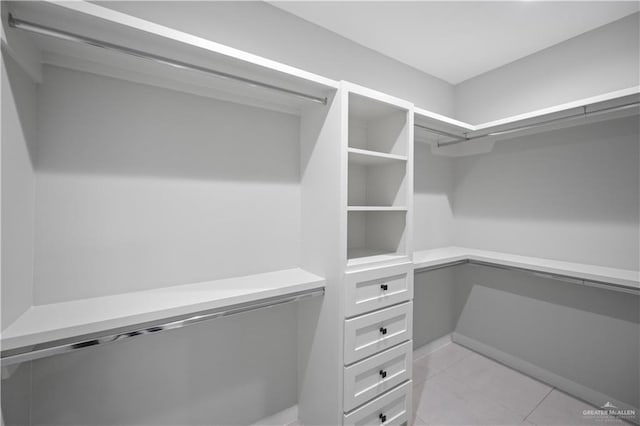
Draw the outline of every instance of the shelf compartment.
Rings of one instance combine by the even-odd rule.
[[[442,248],[413,252],[413,261],[415,270],[425,271],[467,263],[530,272],[541,277],[604,288],[634,294],[640,294],[640,271],[620,269],[594,265],[569,262],[483,250],[461,247],[445,247]]]
[[[296,268],[272,272],[171,287],[31,307],[2,333],[2,355],[3,365],[48,356],[77,348],[95,345],[94,341],[106,336],[132,337],[143,334],[138,330],[141,325],[149,332],[159,331],[153,327],[174,328],[167,321],[183,321],[186,325],[206,319],[246,310],[251,306],[264,307],[282,303],[292,296],[298,297],[307,294],[321,294],[324,289],[324,279],[301,269]]]
[[[350,163],[348,171],[348,205],[353,206],[395,206],[404,206],[408,203],[407,196],[407,162],[401,161],[394,161],[370,165],[359,163]]]
[[[363,263],[391,260],[406,256],[406,211],[348,211],[348,245],[347,256],[349,265]]]
[[[398,156],[405,156],[408,152],[408,112],[402,108],[353,93],[349,93],[349,112],[348,133],[349,147],[357,149]]]

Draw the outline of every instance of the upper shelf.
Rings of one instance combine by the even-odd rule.
[[[53,346],[66,339],[75,339],[80,342],[89,336],[142,324],[152,323],[181,316],[205,313],[209,315],[212,310],[222,310],[234,308],[239,305],[324,289],[324,279],[298,268],[286,270],[184,285],[43,305],[33,306],[2,332],[2,359],[11,351],[17,351],[21,353],[35,345]]]
[[[467,155],[491,151],[495,141],[590,123],[640,114],[640,85],[584,99],[476,125],[469,124],[433,113],[419,108],[415,108],[416,140],[420,140],[433,144],[434,153],[452,156]]]
[[[408,156],[391,154],[363,149],[348,147],[348,159],[349,163],[370,166],[390,164],[397,163],[398,161],[405,162],[408,160]]]
[[[209,69],[322,98],[330,97],[340,85],[336,81],[196,36],[87,2],[56,2],[48,0],[35,2],[10,2],[8,8],[3,8],[3,42],[21,65],[37,80],[41,77],[41,64],[50,64],[172,89],[204,96],[298,114],[309,102],[292,96],[195,71],[188,70],[90,45],[22,31],[7,26],[7,15],[9,11],[19,19],[71,33]]]
[[[571,282],[633,293],[640,294],[640,272],[594,265],[569,262],[504,253],[460,247],[448,247],[437,249],[414,252],[413,261],[415,269],[433,269],[444,266],[468,262],[534,272],[540,275],[548,274],[554,277],[569,278]]]

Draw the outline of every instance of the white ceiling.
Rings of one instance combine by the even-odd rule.
[[[474,2],[336,1],[274,1],[273,5],[385,55],[454,84],[458,83],[638,11],[640,3],[636,1],[574,1],[562,2],[542,1]]]

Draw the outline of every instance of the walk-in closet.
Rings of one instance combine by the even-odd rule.
[[[1,420],[5,426],[448,425],[640,425],[640,3],[632,1],[588,2],[457,2],[69,1],[2,1],[1,240]]]

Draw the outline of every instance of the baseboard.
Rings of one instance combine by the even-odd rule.
[[[430,342],[418,348],[413,350],[413,359],[417,359],[426,356],[448,344],[452,342],[452,333],[451,333]]]
[[[252,425],[253,426],[285,426],[289,424],[298,420],[298,407],[299,406],[295,405],[270,416],[262,419]]]
[[[528,362],[473,339],[456,332],[451,335],[453,343],[454,342],[495,360],[513,369],[521,372],[525,374],[597,407],[603,406],[606,402],[610,402],[620,409],[625,410],[633,410],[637,413],[640,413],[639,408],[623,402],[580,384],[572,381]],[[640,425],[640,416],[636,414],[636,419],[631,421]]]

